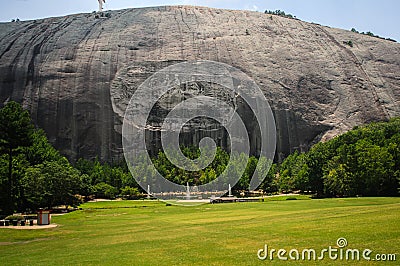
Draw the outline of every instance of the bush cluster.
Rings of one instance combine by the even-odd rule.
[[[290,14],[285,13],[284,11],[278,10],[273,11],[269,10],[267,10],[263,13],[273,15],[277,15],[282,17],[291,18],[296,18],[296,17]]]
[[[389,38],[384,38],[374,34],[375,33],[369,32],[371,31],[365,32],[360,32],[358,31],[354,28],[352,28],[351,31],[355,33],[359,33],[360,34],[369,36],[374,37],[381,39],[390,41],[394,42],[398,42],[396,40]]]

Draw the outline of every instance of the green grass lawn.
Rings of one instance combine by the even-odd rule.
[[[348,247],[363,250],[367,248],[373,250],[372,257],[377,253],[397,253],[397,262],[373,262],[363,261],[346,263],[350,265],[399,265],[400,227],[400,198],[365,198],[306,200],[281,200],[277,198],[266,202],[244,203],[210,204],[194,207],[168,206],[164,203],[155,201],[123,201],[88,203],[81,206],[82,210],[61,216],[54,216],[51,221],[58,224],[58,228],[37,230],[28,230],[0,229],[0,265],[192,265],[267,265],[272,264],[311,265],[321,265],[321,261],[294,261],[284,262],[277,259],[261,261],[257,258],[257,251],[268,244],[269,248],[290,250],[312,248],[319,251],[330,246],[336,246],[336,240],[344,236],[348,242]],[[325,258],[323,265],[344,265],[345,261],[333,261]]]

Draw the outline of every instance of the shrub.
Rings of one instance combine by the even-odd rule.
[[[116,196],[118,192],[118,189],[110,185],[103,182],[101,182],[94,186],[94,191],[96,198],[115,199]]]
[[[378,37],[378,36],[369,31],[368,32],[363,34],[373,37]]]
[[[390,38],[386,38],[386,40],[394,42],[398,42],[395,40]]]
[[[393,42],[397,42],[396,40],[389,38],[384,38],[369,31],[367,32],[360,32],[358,31],[354,28],[352,28],[351,31],[355,33],[359,33],[360,34],[369,36],[379,38],[385,40],[391,41]]]
[[[354,28],[352,28],[351,31],[355,33],[360,33]]]
[[[286,14],[284,11],[278,10],[273,11],[267,10],[263,13],[267,14],[276,15],[288,18],[296,18],[296,17],[290,14]]]
[[[351,47],[353,47],[353,43],[350,39],[349,41],[344,41],[343,43]]]
[[[126,199],[135,199],[139,198],[141,193],[139,192],[138,188],[134,188],[129,186],[125,186],[125,187],[121,189],[121,195]]]

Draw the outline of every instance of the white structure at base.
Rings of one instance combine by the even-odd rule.
[[[103,10],[103,3],[105,3],[105,0],[98,0],[99,4],[99,12],[102,12]]]
[[[186,196],[187,200],[190,200],[190,189],[189,182],[187,182],[186,191]]]

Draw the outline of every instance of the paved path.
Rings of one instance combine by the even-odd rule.
[[[54,228],[58,226],[57,224],[51,224],[49,225],[38,225],[28,226],[30,225],[22,226],[0,226],[0,229],[11,229],[28,230],[45,229]]]

